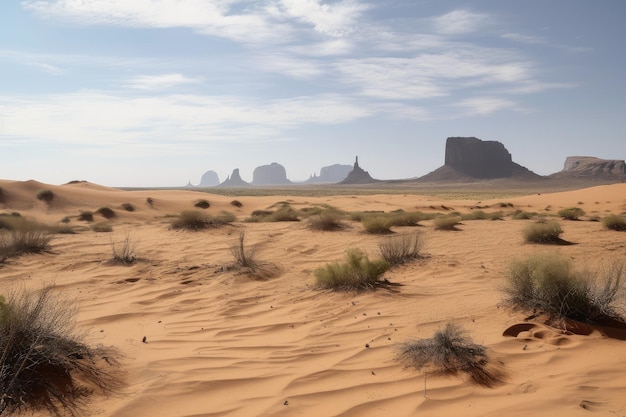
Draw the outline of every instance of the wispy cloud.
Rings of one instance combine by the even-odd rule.
[[[353,31],[355,25],[361,13],[369,8],[369,5],[362,4],[355,0],[341,0],[331,4],[325,4],[318,0],[279,0],[279,8],[283,11],[284,15],[294,18],[306,23],[313,25],[316,31],[325,34],[335,36],[339,36],[347,34]]]
[[[501,110],[515,108],[516,103],[507,99],[496,97],[476,97],[463,100],[456,105],[465,109],[464,116],[486,116]]]
[[[455,10],[434,19],[434,25],[436,32],[448,35],[460,35],[474,32],[488,23],[488,16],[484,14],[476,13],[461,9],[459,10]]]
[[[544,37],[533,35],[528,35],[516,33],[506,33],[500,36],[508,40],[518,43],[533,45],[541,45],[560,49],[565,50],[571,52],[588,52],[592,50],[591,48],[570,46],[564,45],[557,42],[554,42]]]
[[[201,79],[184,76],[183,74],[174,73],[172,74],[150,75],[137,76],[130,79],[127,84],[131,88],[145,90],[160,90],[167,89],[184,84],[192,84],[201,82]]]

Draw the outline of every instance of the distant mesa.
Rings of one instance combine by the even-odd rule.
[[[359,165],[358,160],[358,155],[352,169],[344,180],[339,183],[342,184],[367,184],[372,183],[379,182],[379,180],[373,179],[368,172],[362,169]]]
[[[480,179],[514,178],[537,179],[542,177],[524,167],[512,161],[512,156],[501,142],[493,141],[484,141],[474,137],[448,137],[446,143],[444,166],[420,178],[419,181],[464,181]]]
[[[596,178],[609,178],[613,177],[617,178],[626,177],[626,164],[624,160],[608,160],[587,156],[568,156],[565,161],[563,170],[550,176],[555,177],[566,177],[587,178],[591,179]]]
[[[218,186],[223,187],[245,187],[250,186],[250,184],[243,180],[240,176],[239,170],[238,168],[233,170],[232,174],[223,182]]]
[[[274,162],[269,165],[263,165],[256,168],[253,172],[253,179],[252,184],[256,186],[279,185],[291,184],[292,183],[287,177],[285,167],[275,162]]]
[[[314,174],[305,182],[311,184],[315,184],[336,183],[340,182],[346,179],[348,175],[352,170],[354,166],[350,165],[334,164],[333,165],[322,167],[320,171],[320,175],[318,176]]]
[[[201,180],[199,186],[202,187],[209,187],[216,186],[220,184],[218,175],[215,171],[211,170],[208,170],[202,175]]]

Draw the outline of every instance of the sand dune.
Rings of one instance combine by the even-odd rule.
[[[336,232],[310,231],[305,222],[247,223],[239,221],[222,228],[200,232],[170,231],[168,216],[193,207],[194,200],[205,197],[212,204],[207,213],[233,212],[241,221],[256,209],[266,209],[283,200],[297,207],[327,204],[347,211],[400,209],[447,212],[444,207],[466,213],[478,205],[487,211],[520,209],[552,214],[565,207],[582,207],[589,217],[626,211],[626,183],[572,191],[484,201],[445,200],[419,195],[372,195],[320,197],[236,197],[244,204],[240,209],[229,204],[234,198],[196,192],[167,190],[123,191],[86,183],[52,186],[34,182],[0,181],[8,197],[0,207],[52,223],[70,215],[72,225],[83,225],[83,231],[74,235],[55,235],[50,253],[12,258],[0,267],[0,289],[19,284],[33,289],[54,281],[59,296],[73,300],[79,305],[78,327],[89,330],[89,341],[118,347],[124,355],[127,386],[122,396],[93,399],[86,414],[96,416],[445,416],[612,415],[626,415],[626,342],[593,329],[586,335],[563,333],[539,322],[524,322],[524,315],[499,306],[504,272],[511,259],[530,253],[556,251],[572,259],[577,266],[595,268],[615,259],[626,261],[626,235],[603,229],[600,222],[559,220],[564,230],[563,238],[577,245],[555,247],[524,244],[521,232],[527,220],[464,221],[457,232],[436,231],[428,220],[420,227],[429,257],[394,269],[385,276],[399,286],[357,293],[314,289],[313,271],[328,262],[341,260],[346,249],[356,247],[375,257],[380,237],[363,233],[361,223],[349,222],[349,228]],[[491,389],[477,386],[464,377],[441,377],[404,367],[396,358],[398,344],[412,338],[427,338],[450,321],[465,327],[476,342],[486,345],[502,363],[506,376],[502,384]],[[225,266],[233,261],[229,248],[243,230],[260,259],[271,265],[272,277],[258,280]],[[112,233],[94,233],[74,217],[82,210],[94,210],[106,205],[116,210]],[[109,263],[112,244],[128,236],[138,243],[139,260],[130,266]],[[56,197],[49,206],[33,197],[40,189],[52,189]],[[120,206],[131,202],[137,209],[129,213]],[[395,228],[396,233],[408,232],[415,228]],[[500,203],[510,203],[513,207],[500,208]]]

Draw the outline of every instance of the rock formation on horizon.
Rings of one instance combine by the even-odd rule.
[[[563,170],[558,173],[551,175],[558,177],[568,177],[589,178],[626,177],[626,164],[624,160],[608,160],[595,157],[585,156],[568,156],[565,161]]]
[[[199,186],[202,187],[209,187],[216,186],[220,184],[218,175],[215,171],[211,170],[208,171],[207,171],[202,175],[201,180]]]
[[[263,165],[256,168],[253,172],[253,178],[252,185],[258,186],[273,185],[280,185],[291,184],[291,181],[287,177],[285,167],[275,162],[274,162],[269,165]]]
[[[365,184],[377,182],[380,180],[373,179],[368,172],[364,170],[359,166],[358,161],[358,155],[357,157],[352,170],[344,180],[339,183],[342,184]]]
[[[240,176],[239,170],[238,168],[233,170],[232,174],[223,182],[218,186],[223,187],[245,187],[250,186],[250,184],[244,181]]]
[[[332,183],[337,183],[342,181],[347,178],[348,174],[352,171],[353,167],[352,165],[333,164],[333,165],[322,167],[320,171],[319,177],[314,174],[305,182],[308,183],[313,184]]]
[[[524,167],[513,162],[511,155],[501,142],[493,141],[484,141],[475,137],[448,137],[446,143],[444,166],[420,178],[419,181],[464,181],[482,179],[511,178],[539,179],[541,177]]]

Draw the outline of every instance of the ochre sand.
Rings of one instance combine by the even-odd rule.
[[[559,252],[572,260],[577,267],[595,269],[614,260],[626,261],[626,234],[603,229],[601,223],[586,221],[589,216],[626,212],[626,184],[601,186],[573,191],[480,202],[487,212],[500,210],[498,202],[511,202],[518,209],[555,214],[560,208],[578,206],[588,212],[585,221],[561,221],[564,239],[578,244],[567,246],[525,245],[521,232],[529,220],[464,221],[459,231],[436,231],[428,220],[419,228],[394,228],[398,234],[420,229],[427,258],[391,270],[385,277],[401,286],[356,293],[314,289],[314,270],[328,262],[342,260],[346,248],[360,248],[375,258],[381,237],[364,233],[361,224],[348,221],[348,229],[336,232],[309,231],[305,222],[243,223],[253,210],[265,209],[280,201],[288,201],[296,208],[325,203],[346,211],[403,209],[444,212],[442,204],[464,213],[479,202],[447,200],[417,195],[372,195],[320,197],[235,197],[244,204],[240,209],[229,204],[235,198],[189,191],[120,191],[87,183],[53,186],[33,182],[0,181],[9,198],[3,211],[16,211],[49,223],[106,205],[116,210],[112,233],[95,233],[73,217],[71,224],[83,229],[76,235],[54,235],[50,252],[12,258],[0,267],[0,293],[15,285],[36,289],[53,282],[59,297],[78,303],[78,329],[89,331],[88,342],[116,346],[122,353],[127,385],[121,396],[92,399],[86,414],[93,416],[429,416],[571,416],[626,415],[626,342],[595,331],[588,335],[564,334],[535,321],[516,337],[502,335],[507,328],[524,322],[524,314],[499,307],[504,273],[512,258],[538,252]],[[505,383],[491,389],[474,385],[465,377],[443,377],[427,373],[425,397],[425,373],[403,366],[396,358],[398,344],[412,338],[427,338],[450,321],[463,326],[477,343],[485,344],[504,365]],[[198,197],[211,201],[210,215],[225,210],[235,213],[239,221],[219,229],[196,232],[170,231],[170,216],[192,207]],[[223,266],[233,263],[230,249],[242,230],[259,259],[272,264],[272,277],[260,280]],[[111,242],[120,242],[128,235],[138,243],[139,260],[131,266],[111,265]],[[40,189],[50,189],[57,195],[50,208],[33,197]],[[130,214],[119,207],[128,201],[138,208]],[[153,209],[145,203],[148,196],[154,200]]]

